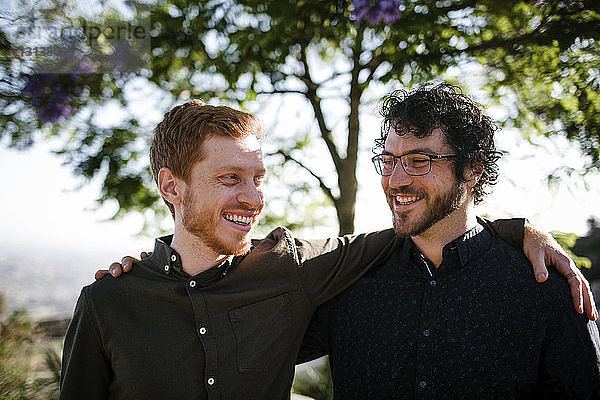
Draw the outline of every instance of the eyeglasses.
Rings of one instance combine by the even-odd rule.
[[[396,166],[397,160],[399,159],[403,169],[407,175],[416,176],[427,175],[431,170],[431,160],[455,158],[456,154],[431,155],[420,153],[409,153],[397,156],[390,154],[380,154],[373,157],[372,161],[378,174],[385,176],[391,176]]]

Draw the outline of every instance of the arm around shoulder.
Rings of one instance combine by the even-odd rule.
[[[547,266],[552,265],[567,281],[570,288],[574,306],[578,313],[586,312],[588,317],[593,320],[597,319],[598,315],[593,298],[593,294],[587,281],[573,262],[552,236],[533,227],[524,218],[502,219],[491,221],[478,217],[479,223],[496,236],[518,249],[522,249],[532,265],[534,275],[539,282],[545,281],[548,276]]]
[[[65,338],[60,383],[60,400],[74,399],[108,399],[108,392],[111,376],[111,368],[110,363],[102,347],[98,327],[89,303],[89,294],[87,288],[83,288],[79,298]]]
[[[496,236],[518,249],[523,249],[524,231],[526,220],[522,218],[498,219],[491,221],[481,217],[477,217],[480,224],[487,230],[495,236]]]
[[[296,246],[298,250],[300,266],[299,271],[300,280],[307,295],[315,306],[319,305],[333,297],[348,287],[368,271],[386,260],[397,246],[402,239],[397,236],[392,229],[353,236],[347,236],[323,240],[306,241],[302,240],[296,240]]]

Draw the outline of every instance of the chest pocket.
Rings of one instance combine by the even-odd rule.
[[[229,317],[235,337],[236,345],[236,352],[239,372],[265,372],[275,367],[285,360],[290,349],[291,331],[291,319],[288,294],[283,294],[278,296],[240,307],[229,312]]]

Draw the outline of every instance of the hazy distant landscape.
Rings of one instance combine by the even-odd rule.
[[[118,260],[124,255],[130,254],[137,255],[133,252],[126,252],[120,249],[99,254],[76,252],[68,253],[55,251],[50,249],[38,249],[34,252],[24,249],[13,248],[9,250],[0,249],[0,292],[4,294],[7,306],[6,315],[16,309],[26,308],[33,320],[70,317],[82,287],[92,282],[95,271],[100,268],[107,268],[110,263]],[[597,304],[600,299],[600,281],[595,281],[594,285]]]
[[[124,254],[97,255],[89,254],[56,252],[50,249],[39,249],[35,251],[14,248],[10,250],[0,249],[0,290],[6,297],[7,315],[15,309],[25,308],[33,320],[61,317],[68,317],[72,314],[75,303],[82,287],[93,281],[93,274],[100,266],[107,267],[110,260],[116,260]]]

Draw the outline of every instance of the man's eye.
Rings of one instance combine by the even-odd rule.
[[[264,181],[264,176],[258,176],[254,178],[255,184],[257,186],[261,186]]]
[[[239,178],[234,174],[228,174],[220,177],[221,181],[225,183],[226,184],[234,184],[238,182],[239,180]]]
[[[414,158],[410,161],[415,165],[424,165],[428,163],[429,162],[428,158]]]

